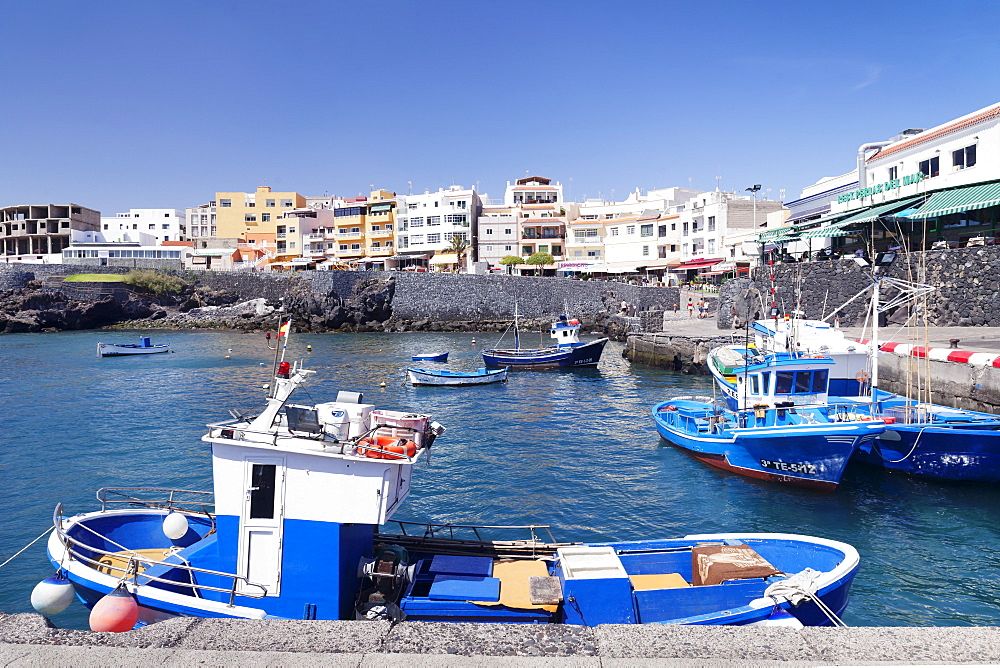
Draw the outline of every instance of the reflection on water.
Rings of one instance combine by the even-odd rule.
[[[850,466],[840,489],[832,495],[776,486],[706,467],[658,438],[648,411],[656,402],[680,395],[712,396],[710,381],[629,363],[621,357],[622,344],[609,342],[600,366],[591,370],[510,371],[508,383],[469,388],[411,387],[402,383],[407,365],[436,366],[431,362],[411,363],[412,354],[449,350],[448,369],[469,370],[483,365],[478,351],[495,343],[482,334],[428,334],[296,335],[289,344],[289,354],[317,371],[300,402],[330,400],[339,389],[365,392],[365,401],[383,408],[429,412],[449,430],[434,446],[431,464],[417,467],[413,490],[396,519],[483,524],[550,524],[559,540],[613,540],[735,530],[798,532],[843,540],[857,546],[863,561],[845,621],[855,625],[994,625],[1000,622],[992,576],[998,569],[1000,495],[994,486],[943,485],[896,476],[862,466]],[[128,358],[94,358],[97,340],[133,340],[139,333],[71,333],[0,336],[0,396],[5,412],[0,503],[6,512],[0,533],[0,562],[47,528],[54,505],[63,500],[71,513],[93,508],[94,491],[101,486],[152,486],[211,489],[210,451],[200,440],[205,424],[228,418],[228,410],[246,411],[261,404],[274,358],[261,335],[226,332],[164,332],[152,334],[155,343],[169,343],[178,353]],[[30,588],[49,571],[40,543],[0,571],[0,612],[27,611]],[[54,620],[62,626],[85,626],[85,613],[77,605]]]

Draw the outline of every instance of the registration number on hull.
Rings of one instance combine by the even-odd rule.
[[[809,475],[816,475],[818,471],[815,465],[807,462],[801,462],[797,463],[776,461],[761,459],[760,463],[762,467],[785,472]]]

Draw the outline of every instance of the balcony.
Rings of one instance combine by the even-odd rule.
[[[335,238],[339,239],[356,238],[363,238],[364,232],[358,231],[356,232],[339,232],[335,234]]]
[[[387,230],[381,229],[383,230],[370,230],[366,233],[370,237],[392,237],[394,233],[392,229]]]
[[[520,239],[529,240],[565,239],[566,235],[562,233],[558,233],[546,231],[539,233],[532,230],[524,230]]]
[[[304,241],[309,242],[320,242],[326,240],[326,235],[322,233],[315,233],[309,234],[304,236]]]

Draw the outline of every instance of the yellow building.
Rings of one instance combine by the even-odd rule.
[[[217,231],[216,236],[220,238],[234,238],[243,240],[248,243],[261,242],[275,243],[279,221],[285,212],[306,206],[306,198],[295,192],[272,192],[270,186],[259,186],[254,193],[232,192],[216,192]]]
[[[368,201],[368,210],[365,222],[366,259],[380,261],[394,254],[395,203],[395,193],[384,190],[371,191]]]

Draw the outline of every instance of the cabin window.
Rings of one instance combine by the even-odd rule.
[[[750,376],[751,384],[751,393],[756,395],[760,393],[759,388],[759,376],[757,375]]]
[[[763,390],[764,394],[770,394],[771,390],[772,378],[772,373],[762,373],[763,381]]]
[[[824,369],[815,372],[813,377],[812,390],[813,393],[824,393],[827,391],[828,371]]]
[[[776,372],[776,385],[775,394],[788,394],[792,392],[794,376],[794,372]]]
[[[273,519],[275,507],[275,493],[276,465],[270,464],[253,464],[251,476],[250,499],[250,519]]]
[[[808,393],[811,391],[812,383],[812,372],[799,372],[796,374],[795,393]]]

